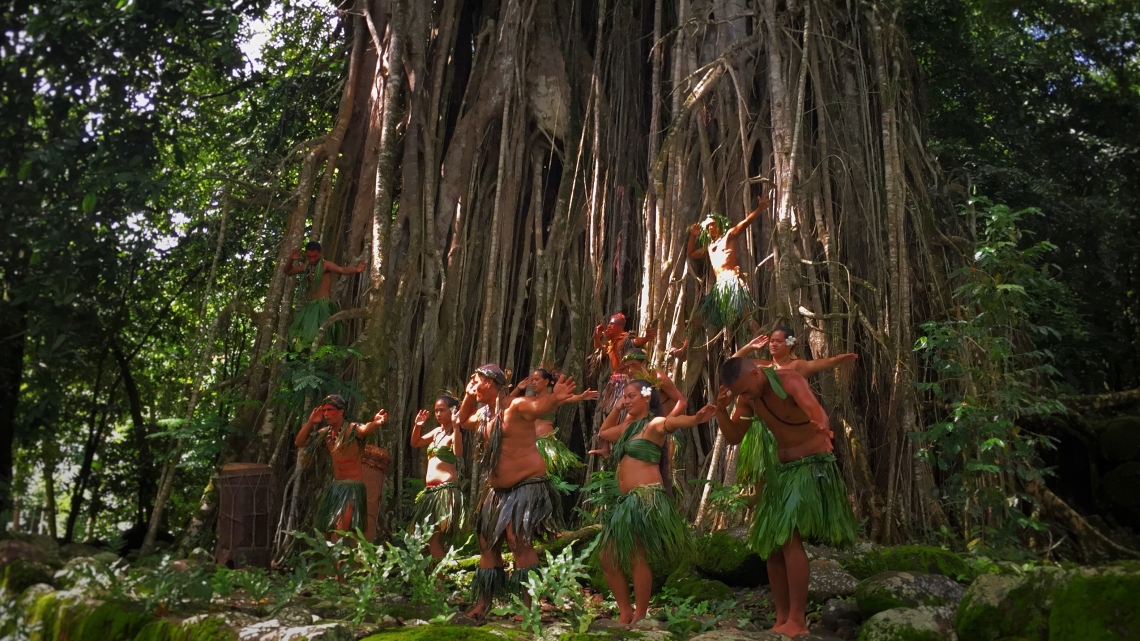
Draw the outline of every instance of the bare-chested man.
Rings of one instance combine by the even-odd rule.
[[[635,347],[642,348],[653,341],[656,336],[656,329],[651,326],[646,332],[645,336],[638,337],[625,330],[626,319],[623,313],[619,312],[610,317],[606,325],[598,324],[595,329],[593,339],[595,350],[602,349],[609,358],[612,370],[615,371],[619,368],[622,358],[628,350]]]
[[[370,422],[363,425],[351,422],[345,425],[345,401],[339,394],[328,395],[315,409],[296,435],[295,444],[298,448],[325,446],[332,456],[334,480],[326,490],[319,504],[317,514],[317,526],[331,540],[337,540],[336,531],[366,531],[367,497],[362,465],[364,440],[387,421],[387,412],[381,408]]]
[[[506,376],[497,365],[487,364],[478,368],[468,382],[459,412],[459,423],[465,429],[477,430],[483,444],[482,469],[486,472],[487,488],[476,510],[476,520],[481,556],[472,584],[476,604],[467,616],[477,619],[483,617],[495,598],[524,591],[528,573],[539,563],[533,546],[534,540],[559,534],[557,510],[561,503],[560,495],[547,476],[546,465],[536,446],[536,421],[568,399],[574,390],[573,380],[564,376],[559,378],[551,393],[540,397],[510,397]],[[515,568],[509,579],[504,568],[502,546],[504,539],[513,555]]]
[[[307,295],[307,303],[298,311],[290,328],[290,340],[294,351],[300,351],[310,346],[322,323],[338,310],[331,299],[332,274],[347,275],[361,273],[364,269],[363,262],[352,268],[343,267],[322,258],[320,242],[312,241],[306,244],[303,262],[299,249],[293,252],[285,273],[293,275],[305,272],[300,281]],[[326,343],[338,343],[343,330],[341,323],[335,323],[326,328]]]
[[[664,415],[668,417],[682,416],[687,408],[687,401],[679,389],[666,372],[653,366],[647,355],[642,349],[634,347],[627,350],[618,368],[614,371],[606,385],[600,408],[603,417],[609,415],[625,387],[631,381],[640,379],[645,380],[652,384],[659,394]],[[589,451],[589,454],[609,456],[612,450],[612,444],[601,437],[599,427],[598,447]]]
[[[750,428],[752,415],[761,417],[774,435],[776,444],[749,535],[749,546],[767,561],[770,582],[777,613],[774,631],[792,637],[807,634],[805,615],[810,570],[801,538],[815,539],[830,545],[843,545],[854,540],[856,533],[855,519],[847,499],[847,491],[834,457],[829,419],[802,375],[792,369],[758,368],[748,359],[733,356],[720,367],[721,388],[717,398],[717,424],[728,443],[738,445]],[[730,417],[729,406],[735,397],[737,406]]]
[[[737,241],[746,230],[769,206],[772,197],[770,193],[759,198],[756,207],[739,223],[733,226],[727,217],[716,214],[711,215],[701,222],[691,225],[687,247],[687,256],[692,259],[708,256],[716,280],[712,289],[698,304],[696,313],[708,327],[717,330],[727,329],[731,333],[735,333],[742,322],[750,316],[756,305],[745,283],[737,255]],[[688,337],[682,347],[670,349],[669,354],[679,356],[689,345]]]
[[[841,354],[835,357],[807,360],[794,357],[792,350],[796,342],[793,330],[785,326],[778,326],[768,334],[761,334],[735,353],[733,357],[747,357],[752,351],[767,346],[772,356],[771,361],[753,359],[752,363],[759,368],[774,367],[781,370],[790,368],[807,378],[826,369],[837,368],[842,365],[852,363],[858,358],[854,353]],[[759,416],[754,413],[752,425],[738,447],[737,472],[737,481],[746,484],[758,482],[766,476],[766,462],[770,457],[770,450],[776,447],[773,436]]]

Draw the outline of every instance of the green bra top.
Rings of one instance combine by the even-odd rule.
[[[429,446],[427,451],[429,458],[438,458],[444,463],[455,465],[457,462],[457,458],[450,447],[451,446]]]
[[[631,423],[613,447],[613,457],[620,462],[623,457],[628,456],[637,460],[653,464],[660,463],[662,455],[662,446],[644,438],[637,438],[644,430],[650,420],[648,416],[640,420]]]

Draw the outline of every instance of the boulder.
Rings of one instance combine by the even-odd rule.
[[[827,630],[836,631],[844,627],[853,628],[862,622],[864,618],[857,604],[853,601],[833,598],[826,601],[821,608],[821,623]]]
[[[703,579],[694,572],[691,567],[680,567],[670,575],[665,583],[664,588],[673,590],[676,597],[681,599],[692,597],[698,601],[721,601],[733,599],[736,594],[729,586],[720,581]]]
[[[810,562],[810,574],[808,590],[808,596],[811,601],[817,603],[822,603],[830,599],[852,596],[859,582],[856,578],[845,570],[837,562],[824,558],[818,558]]]
[[[21,593],[27,588],[36,584],[53,584],[55,572],[53,568],[42,562],[22,559],[14,559],[4,566],[0,580],[0,593],[6,594],[10,598]]]
[[[956,608],[964,593],[963,587],[955,581],[942,575],[913,572],[903,572],[891,571],[877,574],[860,583],[855,592],[855,597],[862,612],[868,616],[893,608],[914,608],[920,606],[950,606]]]
[[[714,630],[691,637],[688,641],[787,641],[788,637],[778,633],[767,630],[754,632],[750,631],[728,630]]]
[[[98,554],[107,552],[107,550],[92,546],[80,543],[67,543],[59,547],[59,556],[61,560],[65,562],[74,558],[81,557],[93,557]]]
[[[1094,641],[1116,639],[1140,639],[1140,564],[1135,562],[1100,568],[1082,568],[1072,573],[1068,582],[1055,588],[1053,606],[1048,618],[1049,641]]]
[[[913,545],[889,547],[873,549],[865,553],[848,557],[840,563],[858,579],[865,579],[882,572],[891,571],[914,572],[943,575],[957,580],[972,579],[974,573],[962,557],[953,552],[932,546]]]
[[[955,628],[961,641],[993,641],[1007,637],[1022,638],[1031,641],[1046,641],[1049,637],[1048,623],[1053,602],[1054,590],[1068,581],[1067,572],[1055,567],[1037,567],[1019,575],[984,575],[977,578],[965,592],[955,617]]]
[[[867,620],[860,629],[859,641],[941,641],[955,639],[954,632],[940,623],[931,608],[892,608],[878,613]]]
[[[290,626],[275,618],[258,622],[241,628],[237,633],[238,638],[243,641],[355,641],[356,637],[351,628],[344,623],[334,622],[294,626]]]
[[[754,587],[767,584],[767,566],[764,560],[749,549],[743,537],[747,530],[741,531],[718,530],[696,539],[694,545],[696,551],[695,564],[699,572],[705,577],[719,581],[731,586],[746,587]]]
[[[51,557],[39,547],[25,541],[17,539],[8,539],[0,541],[0,567],[6,566],[13,561],[18,559],[30,562],[41,563],[47,563]]]

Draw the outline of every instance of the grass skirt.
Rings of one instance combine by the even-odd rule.
[[[712,290],[698,303],[697,312],[706,325],[716,329],[734,328],[754,311],[756,305],[746,286],[734,272],[726,271],[720,274]]]
[[[495,545],[503,540],[509,526],[515,538],[525,544],[530,544],[537,540],[558,534],[560,530],[556,511],[561,505],[561,498],[556,488],[546,476],[525,479],[510,488],[487,488],[477,507],[477,525],[479,536],[489,545]]]
[[[788,541],[794,531],[798,530],[802,538],[833,546],[840,546],[853,542],[856,535],[856,522],[847,498],[847,490],[832,453],[819,453],[777,465],[775,477],[764,486],[749,535],[749,543],[752,550],[765,559]]]
[[[778,464],[778,448],[774,436],[761,419],[753,417],[752,423],[738,447],[738,454],[736,476],[736,484],[747,485],[753,485],[758,483],[762,480],[770,480],[770,476],[775,474]]]
[[[427,487],[419,492],[409,522],[409,532],[416,525],[426,526],[429,522],[437,524],[441,535],[448,536],[459,534],[467,529],[467,508],[466,497],[456,482],[453,481]]]
[[[552,433],[537,439],[536,446],[546,465],[548,474],[556,476],[561,479],[565,477],[566,473],[583,465],[581,459],[558,438],[556,433]]]
[[[289,330],[290,341],[294,351],[301,351],[310,347],[322,323],[338,310],[337,305],[331,300],[327,298],[315,298],[307,302],[296,314]],[[343,332],[343,323],[338,321],[329,325],[325,332],[323,344],[336,344],[340,342]]]
[[[337,529],[337,523],[347,508],[352,506],[352,514],[346,531],[365,530],[367,518],[367,494],[366,487],[363,481],[355,480],[334,480],[325,491],[317,508],[316,526],[322,533]]]
[[[599,549],[622,569],[626,576],[630,575],[637,542],[644,548],[646,559],[666,562],[685,556],[690,552],[692,545],[688,524],[660,483],[637,486],[624,495],[618,503],[605,512],[603,527],[600,536]]]

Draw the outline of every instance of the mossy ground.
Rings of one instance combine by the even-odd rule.
[[[940,574],[956,580],[973,580],[974,572],[962,557],[953,552],[930,546],[915,545],[891,547],[874,550],[864,555],[847,559],[840,564],[858,579],[862,580],[884,571],[901,571]]]
[[[1049,641],[1095,641],[1140,638],[1140,574],[1110,571],[1093,574],[1077,573],[1067,584],[1056,591],[1048,621]]]
[[[682,567],[677,569],[670,575],[665,583],[664,587],[673,591],[676,598],[683,599],[692,597],[696,600],[709,601],[721,601],[731,599],[736,595],[730,587],[719,581],[702,579],[689,567]]]
[[[429,625],[388,630],[365,638],[364,641],[500,641],[527,638],[523,633],[516,631],[496,628],[495,632],[480,628],[461,626]]]

